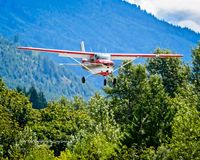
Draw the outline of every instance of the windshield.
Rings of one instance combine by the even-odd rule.
[[[95,57],[95,59],[103,59],[110,60],[110,55],[106,54],[96,54]]]

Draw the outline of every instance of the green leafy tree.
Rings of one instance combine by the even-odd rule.
[[[36,132],[39,141],[45,141],[48,143],[47,144],[51,145],[50,149],[54,150],[54,155],[59,156],[61,151],[64,151],[67,147],[69,148],[83,137],[83,135],[87,134],[87,130],[89,129],[91,124],[91,120],[87,113],[81,109],[77,109],[72,107],[72,104],[76,106],[75,103],[69,103],[66,101],[64,101],[63,98],[61,102],[53,102],[48,104],[47,108],[44,109],[40,111],[41,115],[37,118],[39,118],[35,123],[31,123],[30,125],[34,132]]]
[[[193,57],[192,61],[193,65],[192,70],[192,81],[195,86],[195,92],[197,93],[199,100],[198,105],[199,103],[198,108],[199,112],[200,110],[200,106],[199,108],[200,104],[200,42],[196,48],[192,50],[192,59]]]
[[[10,147],[10,144],[12,144],[19,128],[18,127],[17,122],[13,121],[12,120],[12,119],[8,111],[6,111],[6,110],[1,104],[0,107],[0,118],[1,116],[0,123],[0,139],[1,153],[1,157],[7,157],[8,155],[8,151]]]
[[[156,148],[162,143],[166,141],[168,137],[171,137],[171,127],[170,123],[173,119],[174,114],[174,110],[171,108],[170,101],[168,95],[165,91],[165,89],[162,83],[162,79],[158,76],[154,76],[150,76],[149,80],[148,80],[150,91],[149,90],[150,93],[147,98],[148,103],[147,103],[146,107],[147,111],[146,118],[146,125],[145,127],[147,147],[148,147],[152,146]]]
[[[139,149],[141,152],[137,151],[133,153],[142,154],[142,148],[148,148],[152,145],[155,149],[162,143],[168,139],[166,138],[171,136],[171,127],[170,122],[172,121],[174,113],[173,109],[171,109],[170,104],[169,98],[165,90],[162,79],[157,75],[152,76],[148,77],[145,67],[141,65],[133,65],[129,64],[125,68],[120,70],[117,78],[117,82],[116,86],[110,87],[105,89],[106,92],[111,99],[111,108],[113,109],[116,121],[120,124],[125,134],[122,142],[125,145],[133,148],[133,151]]]
[[[39,145],[35,147],[31,149],[31,150],[26,157],[25,160],[54,160],[55,158],[53,152],[54,151],[51,151],[47,145]]]
[[[114,87],[109,80],[109,84],[105,89],[107,98],[97,93],[88,101],[76,96],[73,100],[69,100],[64,97],[57,101],[47,103],[43,92],[37,92],[36,88],[32,86],[27,94],[25,89],[18,88],[15,90],[8,89],[0,78],[0,157],[10,159],[55,159],[59,160],[66,159],[148,159],[199,159],[200,155],[200,142],[199,138],[200,132],[199,95],[199,64],[200,58],[199,45],[193,51],[193,65],[191,74],[189,67],[183,64],[180,59],[162,59],[158,58],[149,60],[147,65],[148,71],[145,65],[136,65],[128,64],[124,68],[120,68],[117,78],[117,82]],[[50,74],[51,78],[56,77],[51,83],[55,83],[59,76],[54,70],[57,70],[55,65],[53,69],[47,65],[50,63],[47,61],[41,65],[48,66],[44,73]],[[169,53],[168,51],[157,50],[156,54]],[[34,75],[35,78],[39,80],[40,76]],[[42,68],[40,63],[37,68]],[[32,101],[34,107],[30,106]],[[39,110],[32,108],[41,108]],[[45,108],[40,106],[48,106]]]
[[[114,115],[116,120],[121,126],[126,125],[122,128],[127,128],[126,124],[128,124],[132,123],[132,122],[134,115],[132,114],[136,108],[142,108],[139,106],[141,106],[145,105],[146,101],[146,94],[148,94],[147,77],[145,68],[141,65],[133,66],[131,64],[127,65],[123,68],[119,70],[119,74],[117,78],[117,82],[116,86],[112,87],[105,88],[105,91],[111,99],[112,100],[111,104],[111,108],[114,112]]]
[[[177,90],[176,98],[174,99],[172,99],[172,103],[175,104],[176,104],[175,100],[178,98],[182,101],[188,106],[192,107],[196,107],[198,110],[199,106],[199,99],[198,95],[195,90],[195,86],[190,83],[187,84],[186,83],[183,87],[179,87]],[[177,110],[177,109],[175,106],[174,108]]]
[[[196,48],[192,50],[192,55],[193,61],[192,59],[193,66],[192,70],[193,72],[193,76],[192,76],[194,84],[195,84],[198,89],[199,93],[200,91],[199,87],[200,85],[200,43]]]
[[[55,158],[55,160],[77,160],[78,159],[77,155],[72,152],[73,151],[68,150],[61,152],[61,155],[60,156]]]
[[[35,133],[31,132],[33,131],[28,127],[25,127],[23,131],[19,131],[15,137],[14,144],[11,145],[9,151],[8,150],[9,154],[9,157],[12,159],[26,159],[24,158],[28,155],[32,148],[33,148],[38,145],[37,139]]]
[[[82,139],[81,140],[81,141],[76,143],[73,150],[73,156],[74,154],[77,158],[78,159],[89,159],[93,160],[98,159],[102,160],[111,158],[112,156],[116,154],[115,152],[115,148],[116,148],[115,144],[111,143],[112,142],[107,141],[107,137],[103,134],[90,134],[88,135]],[[67,152],[69,152],[68,150]],[[68,154],[69,156],[69,153]]]
[[[174,159],[199,159],[200,155],[200,141],[199,137],[200,133],[200,114],[197,110],[196,107],[193,107],[189,106],[179,99],[179,102],[177,102],[177,107],[179,107],[178,111],[175,117],[174,116],[173,126],[172,124],[173,133],[170,145],[168,146],[172,149],[171,150],[168,156]]]
[[[172,159],[199,159],[200,154],[200,150],[199,146],[200,142],[199,138],[200,128],[199,118],[200,118],[199,112],[197,110],[197,95],[194,94],[193,86],[189,85],[186,88],[179,90],[179,94],[172,101],[172,106],[176,112],[172,122],[172,135],[170,141],[159,146],[155,152],[153,160],[154,159],[167,159],[165,160]]]
[[[31,104],[25,96],[20,93],[16,92],[15,90],[11,90],[7,89],[1,79],[0,81],[0,107],[1,121],[0,125],[1,131],[0,136],[1,144],[3,147],[3,157],[8,157],[10,158],[15,155],[11,153],[15,153],[14,152],[11,147],[16,146],[16,140],[18,136],[24,129],[29,122],[33,113],[31,109]],[[21,155],[19,152],[19,156]]]
[[[118,141],[119,143],[120,135],[120,130],[119,126],[116,122],[114,118],[114,115],[112,110],[110,107],[110,102],[103,97],[101,96],[98,93],[94,95],[89,102],[88,107],[88,112],[91,118],[92,120],[93,118],[93,123],[92,132],[96,133],[97,134],[101,133],[105,135],[108,141],[112,142],[117,145]]]
[[[171,127],[170,122],[172,121],[174,113],[171,109],[169,104],[169,99],[162,84],[162,80],[157,76],[151,76],[149,80],[148,81],[148,92],[145,93],[147,97],[145,97],[146,99],[146,104],[144,104],[140,106],[138,104],[138,108],[134,107],[132,123],[127,127],[128,131],[125,137],[126,137],[125,142],[126,145],[138,148],[143,147],[148,147],[152,146],[156,148],[162,143],[166,141],[169,136],[170,138],[171,134]]]
[[[190,79],[190,70],[188,66],[183,64],[183,62],[178,58],[156,58],[154,59],[149,59],[147,63],[147,68],[150,75],[152,75],[157,74],[161,76],[163,81],[163,84],[167,92],[171,97],[175,97],[176,89]],[[170,54],[170,51],[157,49],[155,52],[155,54]]]
[[[22,128],[26,125],[29,120],[29,115],[31,115],[31,105],[27,98],[23,95],[22,95],[14,90],[5,89],[7,88],[1,83],[3,82],[0,82],[0,86],[2,86],[0,90],[0,103],[9,113],[13,121],[19,122],[18,123],[18,125]]]

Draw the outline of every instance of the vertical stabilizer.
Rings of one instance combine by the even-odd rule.
[[[80,50],[83,52],[85,52],[85,49],[84,42],[83,40],[80,44]]]

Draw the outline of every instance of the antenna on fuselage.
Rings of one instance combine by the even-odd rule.
[[[85,52],[85,48],[84,41],[81,41],[80,46],[80,50],[83,52]]]

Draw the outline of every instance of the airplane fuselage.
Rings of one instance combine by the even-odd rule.
[[[92,74],[100,75],[103,76],[107,76],[113,72],[114,68],[114,62],[110,60],[110,56],[105,54],[105,55],[96,54],[93,56],[89,58],[91,59],[82,59],[82,63],[84,66],[82,68],[87,70],[91,72],[92,72]]]

